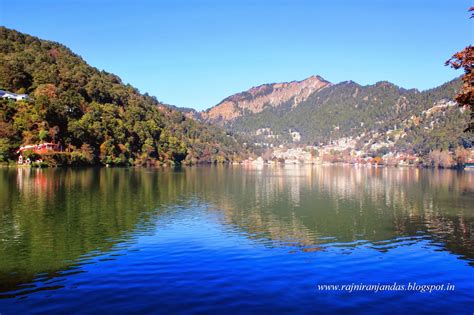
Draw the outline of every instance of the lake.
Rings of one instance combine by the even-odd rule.
[[[320,313],[335,314],[391,314],[395,313],[470,314],[474,313],[474,172],[404,168],[361,168],[346,166],[286,166],[253,168],[229,167],[195,167],[176,169],[89,168],[85,169],[0,169],[0,314],[72,313],[95,314],[101,313],[284,314]],[[375,292],[374,287],[379,284],[393,287]]]

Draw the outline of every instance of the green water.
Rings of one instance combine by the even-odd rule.
[[[474,172],[462,172],[418,169],[292,166],[255,168],[231,167],[196,167],[176,169],[0,169],[0,313],[34,312],[66,312],[80,309],[84,313],[124,310],[154,313],[158,307],[165,312],[249,312],[305,313],[323,309],[329,312],[359,312],[363,309],[381,314],[402,303],[416,313],[431,311],[434,304],[438,312],[465,311],[464,305],[474,299]],[[336,293],[317,292],[313,287],[318,283],[345,283],[354,282],[383,282],[453,283],[457,292],[417,293],[355,294],[347,296]]]

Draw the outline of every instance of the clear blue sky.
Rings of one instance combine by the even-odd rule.
[[[444,62],[455,52],[473,42],[473,20],[469,20],[467,10],[473,2],[466,0],[348,0],[314,1],[292,0],[256,0],[252,1],[212,0],[127,1],[113,0],[91,1],[0,0],[0,24],[43,38],[61,42],[83,57],[91,65],[119,75],[123,80],[169,104],[203,109],[214,105],[227,96],[259,84],[303,79],[316,73],[332,82],[352,80],[362,84],[371,84],[385,79],[404,87],[424,89],[434,87],[461,74],[443,66]]]

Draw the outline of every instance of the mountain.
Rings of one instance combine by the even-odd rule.
[[[404,130],[413,117],[421,117],[423,112],[444,102],[452,101],[461,85],[460,79],[455,79],[440,86],[429,90],[404,89],[386,81],[364,86],[351,81],[333,84],[318,76],[313,76],[305,80],[298,82],[267,84],[231,96],[202,114],[204,120],[224,126],[231,132],[248,137],[254,142],[263,146],[267,146],[293,143],[315,145],[349,137],[358,137],[364,139],[371,135]],[[436,117],[436,122],[449,121],[438,134],[445,134],[450,140],[442,141],[444,148],[451,148],[464,141],[462,130],[467,114],[459,113],[459,109],[455,106],[444,112],[442,117]],[[414,135],[409,130],[406,135],[407,139]],[[426,119],[435,119],[433,115]],[[428,125],[432,121],[425,121]],[[417,129],[410,125],[412,129]]]
[[[201,113],[202,118],[206,121],[223,125],[240,118],[254,115],[268,109],[273,109],[290,102],[295,106],[304,101],[315,92],[329,86],[329,82],[318,76],[312,76],[304,80],[281,83],[266,84],[251,88],[247,91],[229,96],[217,105]]]
[[[188,164],[233,161],[245,150],[233,136],[221,129],[198,122],[184,113],[162,103],[147,94],[142,94],[135,88],[122,82],[118,76],[92,67],[66,47],[58,43],[44,40],[0,26],[0,90],[29,95],[28,99],[18,101],[5,98],[0,98],[0,161],[14,160],[18,157],[15,152],[21,145],[54,142],[60,144],[64,149],[62,153],[46,154],[40,157],[51,164],[87,164],[146,165],[182,163]],[[32,152],[24,152],[33,158],[39,158]]]
[[[59,153],[41,155],[42,159],[50,164],[90,164],[147,165],[183,163],[188,164],[237,161],[250,153],[246,143],[262,148],[284,144],[317,144],[333,142],[345,138],[357,142],[358,147],[369,147],[374,151],[374,141],[419,154],[426,154],[434,149],[450,149],[472,143],[462,131],[469,115],[450,105],[460,86],[460,80],[456,79],[431,90],[421,91],[401,88],[387,81],[365,86],[349,81],[333,84],[318,76],[313,76],[301,81],[265,84],[228,97],[214,107],[199,113],[191,108],[184,109],[162,103],[147,94],[142,94],[133,86],[123,83],[118,76],[90,66],[79,56],[63,45],[0,27],[0,89],[20,95],[27,94],[29,98],[16,100],[0,97],[0,162],[17,159],[16,150],[22,145],[52,142],[59,143],[64,150]],[[24,152],[32,158],[39,158],[31,152]]]

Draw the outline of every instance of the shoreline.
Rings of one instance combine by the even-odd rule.
[[[269,167],[301,167],[305,166],[318,167],[328,167],[338,166],[360,168],[396,168],[419,169],[445,170],[466,171],[474,171],[474,166],[454,167],[439,167],[420,165],[397,165],[375,164],[365,163],[367,164],[337,163],[246,163],[228,162],[226,163],[202,163],[187,165],[182,164],[170,165],[165,164],[156,166],[145,166],[123,165],[104,165],[100,164],[94,165],[57,165],[53,166],[39,165],[32,165],[6,164],[0,164],[0,168],[34,169],[68,168],[72,169],[93,168],[108,168],[155,169],[167,169],[187,167],[198,167],[217,166],[254,168]]]

